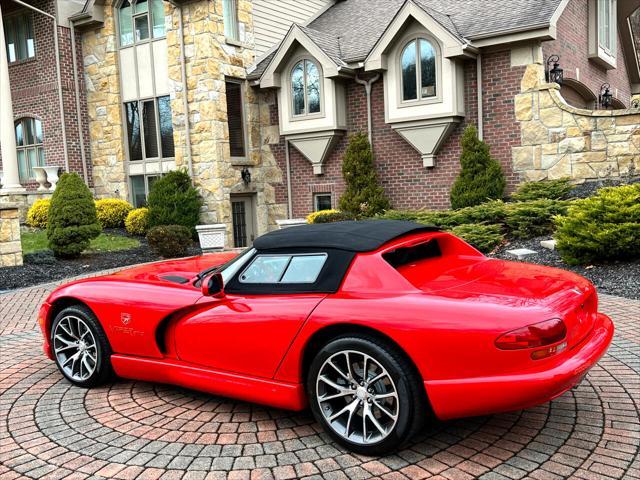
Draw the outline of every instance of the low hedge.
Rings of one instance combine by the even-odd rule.
[[[575,201],[566,214],[555,218],[557,248],[563,260],[569,264],[586,264],[598,261],[617,260],[626,260],[640,258],[640,183],[626,186],[601,188],[595,196]]]
[[[115,198],[103,198],[95,201],[97,218],[103,228],[120,228],[124,227],[125,220],[128,214],[134,207],[128,202],[124,200]]]
[[[318,223],[328,223],[351,220],[354,220],[354,216],[348,213],[333,209],[328,210],[323,210],[311,213],[306,218],[307,223],[311,224]]]
[[[511,196],[511,199],[515,201],[527,201],[541,199],[564,199],[568,197],[573,188],[570,178],[562,178],[560,179],[523,182]]]
[[[482,252],[487,253],[491,252],[497,247],[504,242],[505,236],[500,225],[487,225],[463,224],[450,229],[451,233],[459,237]]]
[[[192,243],[191,230],[187,227],[180,225],[163,225],[151,228],[148,232],[146,237],[152,250],[163,258],[168,258],[181,257],[186,255],[188,250]]]
[[[27,213],[26,224],[32,227],[43,229],[47,228],[49,210],[51,202],[50,199],[40,199],[35,201],[29,209]]]

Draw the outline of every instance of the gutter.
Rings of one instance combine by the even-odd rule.
[[[478,136],[479,140],[483,140],[483,103],[482,80],[482,55],[478,53],[477,60],[476,70],[477,80],[477,120]]]
[[[380,74],[377,74],[368,80],[361,80],[356,74],[355,80],[357,83],[363,85],[365,89],[367,101],[368,130],[368,137],[370,146],[373,153],[372,128],[372,115],[371,98],[372,84],[376,82],[380,78]]]
[[[85,146],[80,96],[80,91],[78,75],[75,30],[75,20],[69,18],[71,34],[72,65],[73,67],[74,85],[76,106],[76,110],[81,158],[82,162],[83,177],[86,184],[89,185],[88,174],[88,170]]]
[[[59,110],[61,123],[61,127],[64,159],[65,163],[65,170],[69,173],[69,163],[66,130],[64,110],[63,95],[61,76],[59,39],[58,34],[58,23],[55,16],[26,3],[21,0],[11,0],[11,1],[35,12],[43,15],[53,20],[54,32],[54,48],[56,68],[56,78],[59,101]]]
[[[192,184],[194,180],[193,175],[194,172],[193,167],[192,154],[191,133],[189,116],[188,97],[187,82],[185,53],[183,15],[183,10],[182,5],[177,4],[174,0],[168,0],[170,4],[174,6],[178,12],[178,22],[180,54],[183,106],[185,121],[186,150],[187,155],[188,171]]]
[[[287,175],[287,189],[288,211],[287,219],[293,219],[293,212],[292,189],[291,174],[290,155],[289,150],[290,152],[289,140],[285,139],[285,159]]]

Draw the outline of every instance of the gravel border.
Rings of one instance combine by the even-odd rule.
[[[507,253],[507,250],[526,248],[537,252],[536,254],[528,255],[521,261],[555,267],[571,271],[587,278],[596,286],[599,292],[632,299],[640,300],[640,260],[634,261],[605,263],[582,266],[571,266],[564,263],[556,250],[550,250],[542,247],[539,241],[551,239],[547,236],[526,240],[514,240],[501,247],[494,253],[488,256],[509,260],[519,261],[514,255]]]

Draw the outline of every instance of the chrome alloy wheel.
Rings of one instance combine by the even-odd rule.
[[[56,325],[53,337],[53,348],[56,359],[60,367],[68,377],[76,381],[84,381],[91,377],[96,368],[98,356],[96,342],[94,335],[87,324],[80,318],[76,316],[65,316]]]
[[[399,399],[395,383],[385,368],[371,356],[354,350],[346,350],[335,353],[325,361],[319,371],[316,381],[316,395],[320,410],[333,431],[348,441],[362,445],[377,443],[386,438],[393,430],[397,422],[399,411]]]

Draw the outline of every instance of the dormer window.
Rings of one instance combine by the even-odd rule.
[[[321,86],[320,71],[315,62],[305,59],[296,63],[291,72],[291,90],[293,106],[293,116],[299,116],[317,114],[321,112]]]
[[[436,97],[437,93],[436,86],[436,51],[432,43],[428,40],[424,38],[412,39],[402,50],[400,61],[401,65],[402,87],[402,101],[424,100],[432,97]]]

